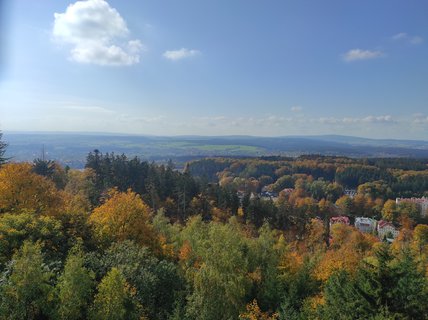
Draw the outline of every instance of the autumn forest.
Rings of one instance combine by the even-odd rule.
[[[32,162],[15,162],[4,157],[7,146],[0,136],[0,319],[90,319],[217,320],[240,319],[250,320],[359,319],[387,320],[398,319],[428,319],[428,214],[421,201],[428,195],[428,168],[426,159],[386,158],[353,158],[328,156],[207,158],[189,162],[183,170],[177,170],[172,162],[159,164],[97,150],[88,153],[84,170],[71,169],[52,160],[36,159]]]

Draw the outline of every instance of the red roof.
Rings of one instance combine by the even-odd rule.
[[[383,228],[387,226],[389,226],[394,227],[394,226],[391,222],[383,220],[380,220],[378,223],[378,228]]]
[[[336,217],[332,217],[330,220],[330,223],[334,224],[335,223],[340,223],[348,225],[350,224],[350,221],[348,217],[346,216],[340,216]]]

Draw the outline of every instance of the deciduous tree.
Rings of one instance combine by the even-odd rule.
[[[68,320],[80,320],[87,319],[87,313],[92,295],[94,280],[94,273],[86,268],[84,266],[84,257],[79,247],[75,247],[71,251],[66,261],[63,273],[61,275],[58,280],[57,288],[58,300],[58,307],[57,314],[59,319]]]
[[[62,210],[62,198],[55,186],[53,182],[33,172],[31,164],[27,163],[10,163],[0,167],[0,212],[19,213],[24,210],[43,215],[54,215]]]
[[[0,288],[0,319],[45,319],[51,312],[52,288],[49,282],[53,274],[49,271],[44,263],[40,244],[27,241],[23,245],[21,249],[14,255],[11,266],[10,275]]]
[[[115,241],[122,241],[127,239],[136,241],[136,242],[153,248],[156,244],[153,230],[149,223],[150,209],[143,201],[139,195],[129,190],[126,192],[119,192],[114,189],[110,191],[109,198],[105,203],[95,209],[90,217],[90,221],[94,226],[96,234],[101,241],[108,244]]]
[[[136,320],[140,318],[141,314],[139,307],[133,299],[132,289],[129,286],[120,271],[116,268],[112,268],[110,272],[103,278],[97,289],[97,293],[90,314],[90,318],[93,320]]]

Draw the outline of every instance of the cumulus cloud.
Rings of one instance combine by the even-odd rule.
[[[181,49],[175,50],[165,51],[163,55],[166,59],[170,60],[175,61],[200,55],[202,53],[198,50],[182,48]]]
[[[295,113],[300,112],[304,109],[300,106],[293,106],[289,109],[293,112],[297,112]]]
[[[393,40],[398,41],[404,41],[415,45],[420,44],[423,42],[423,38],[419,36],[415,35],[410,35],[404,32],[400,32],[402,33],[395,34],[392,38]]]
[[[126,65],[131,65],[139,62],[141,52],[143,48],[142,43],[138,40],[125,40],[129,35],[129,31],[125,22],[121,15],[104,0],[88,0],[84,1],[78,1],[69,5],[64,13],[54,13],[54,24],[52,34],[54,39],[61,43],[71,45],[70,58],[76,62],[101,65],[111,65],[115,66]]]
[[[366,60],[378,58],[383,56],[383,52],[379,51],[375,51],[358,49],[351,49],[343,55],[343,59],[348,62],[356,61],[361,60]]]

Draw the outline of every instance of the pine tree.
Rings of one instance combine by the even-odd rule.
[[[0,134],[0,166],[8,161],[9,159],[4,157],[5,151],[6,153],[6,149],[8,145],[8,144],[2,140],[3,133],[1,131]]]

